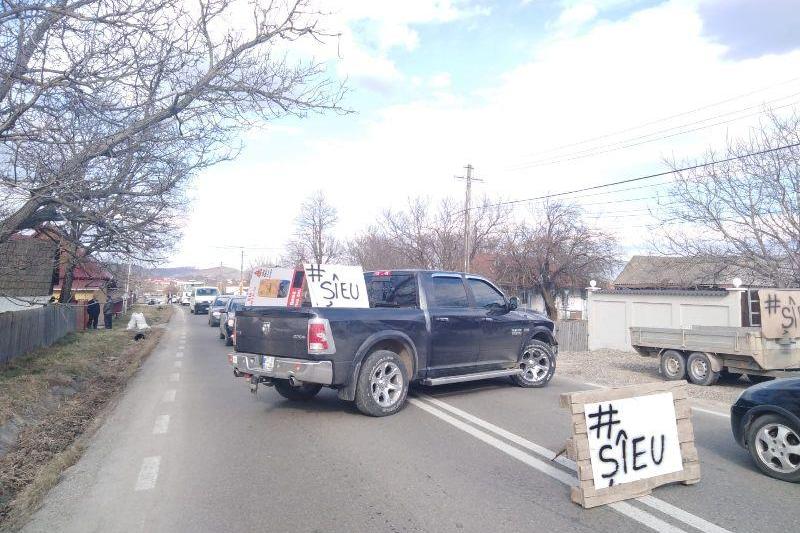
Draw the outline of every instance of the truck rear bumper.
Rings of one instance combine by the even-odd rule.
[[[312,361],[289,358],[268,356],[252,354],[231,354],[231,363],[236,371],[257,376],[279,379],[288,379],[292,377],[299,381],[329,385],[333,383],[333,365],[331,361]]]

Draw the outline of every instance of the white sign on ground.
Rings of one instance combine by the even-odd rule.
[[[304,264],[306,282],[313,307],[335,307],[368,308],[369,304],[368,296],[362,268],[358,266],[323,264]]]
[[[285,268],[259,267],[254,270],[250,282],[245,302],[245,306],[281,306],[286,307],[288,302],[294,270]]]
[[[588,436],[590,460],[595,489],[609,487],[683,470],[681,451],[677,426],[673,394],[669,392],[586,404],[584,413]]]

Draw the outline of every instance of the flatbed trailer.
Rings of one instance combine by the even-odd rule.
[[[755,383],[778,377],[785,377],[794,372],[800,372],[800,338],[779,338],[775,339],[764,337],[761,327],[725,327],[693,326],[689,328],[670,328],[630,327],[631,346],[642,356],[656,356],[660,358],[660,372],[668,380],[688,379],[697,385],[713,385],[720,377],[746,375]]]

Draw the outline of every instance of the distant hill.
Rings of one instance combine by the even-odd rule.
[[[198,280],[207,280],[205,279],[217,280],[221,278],[226,279],[239,279],[239,270],[229,267],[215,267],[200,269],[193,267],[176,267],[154,268],[149,271],[149,276],[157,278],[173,278],[185,280],[193,279]]]

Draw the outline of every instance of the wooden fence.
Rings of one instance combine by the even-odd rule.
[[[0,313],[0,365],[14,358],[25,354],[39,347],[51,345],[68,333],[82,328],[85,323],[82,318],[83,306],[78,306],[52,304],[42,307],[16,311],[11,311]]]
[[[559,351],[588,351],[588,320],[557,320],[555,327],[555,335],[559,345]]]

